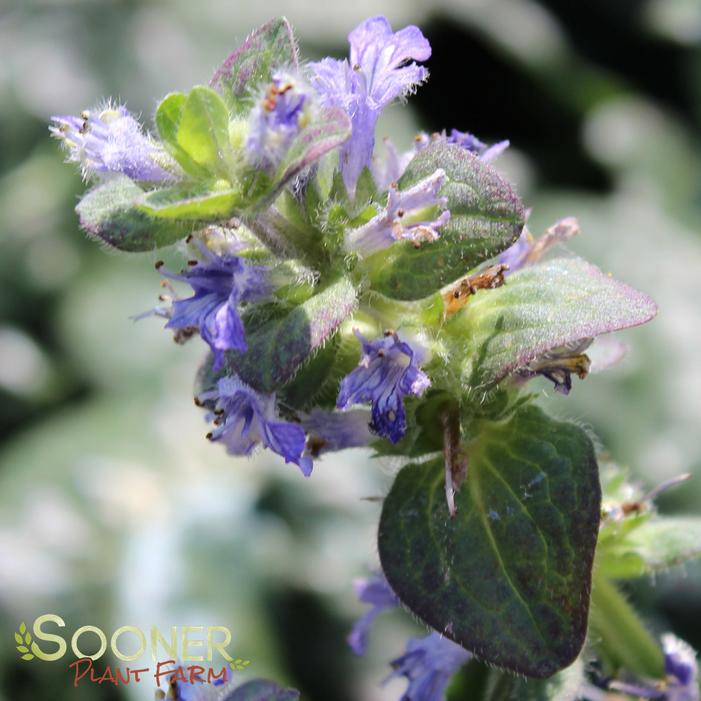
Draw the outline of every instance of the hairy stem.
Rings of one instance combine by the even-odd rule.
[[[605,656],[615,667],[622,666],[632,672],[650,678],[661,678],[664,673],[663,653],[659,645],[644,625],[633,608],[613,582],[595,569],[592,596],[592,606],[590,616],[590,626],[600,638]]]

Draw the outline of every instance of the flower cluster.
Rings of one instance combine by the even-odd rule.
[[[600,515],[596,457],[588,436],[575,425],[555,421],[533,406],[524,385],[544,376],[564,395],[572,389],[572,375],[581,378],[621,356],[596,357],[596,337],[648,321],[657,311],[651,299],[561,249],[579,231],[575,219],[563,219],[536,238],[526,228],[527,211],[513,187],[492,164],[510,142],[487,143],[459,128],[417,133],[414,143],[398,149],[388,138],[377,148],[377,122],[386,106],[411,94],[428,78],[429,41],[415,25],[395,31],[384,17],[373,17],[349,32],[350,56],[302,63],[289,22],[275,19],[255,31],[224,62],[207,85],[167,95],[157,108],[151,133],[122,105],[108,105],[76,116],[54,116],[50,130],[92,185],[77,207],[81,225],[90,235],[119,250],[149,252],[172,245],[185,258],[182,267],[156,262],[165,292],[156,311],[180,343],[198,335],[208,352],[196,378],[195,403],[206,411],[210,439],[238,457],[265,448],[310,477],[315,460],[330,452],[365,446],[405,462],[383,506],[378,548],[386,577],[358,584],[359,598],[372,606],[351,633],[349,644],[358,655],[365,650],[370,624],[381,611],[404,603],[435,628],[433,633],[410,641],[392,673],[409,681],[405,701],[440,701],[453,674],[477,652],[498,666],[532,677],[566,667],[584,643],[589,585]],[[532,538],[534,548],[575,554],[511,572],[500,553]],[[688,687],[688,673],[682,664],[669,668],[669,689]],[[504,611],[515,612],[512,635],[494,641]],[[561,644],[547,644],[532,610],[544,612],[549,634],[562,636]],[[475,571],[489,580],[467,604],[464,597]],[[467,626],[463,613],[493,596],[479,611],[486,624]],[[571,506],[561,510],[562,524],[549,514],[554,496]],[[171,689],[171,698],[188,700],[187,690]],[[447,503],[434,495],[444,484]]]

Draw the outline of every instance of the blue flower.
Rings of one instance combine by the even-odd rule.
[[[408,26],[394,34],[386,18],[380,16],[365,20],[349,34],[350,61],[327,58],[311,65],[314,85],[326,103],[344,108],[351,118],[352,136],[341,148],[340,163],[344,181],[349,193],[354,193],[357,180],[364,167],[370,165],[374,148],[376,123],[383,108],[395,99],[408,94],[429,75],[427,69],[412,61],[426,61],[431,55],[430,45],[417,26]]]
[[[277,417],[275,395],[262,395],[235,376],[227,376],[219,380],[215,389],[202,394],[197,398],[199,403],[214,405],[213,417],[216,428],[207,436],[213,441],[220,441],[224,443],[229,453],[235,455],[250,455],[256,446],[260,444],[281,456],[288,462],[296,463],[306,477],[311,473],[313,465],[312,459],[303,455],[305,450],[305,431],[299,424],[282,421]]]
[[[608,683],[608,689],[620,692],[642,699],[649,699],[659,701],[699,701],[699,691],[698,668],[695,651],[686,642],[669,633],[662,636],[662,644],[666,678],[663,682],[643,681],[625,681],[613,680]]]
[[[460,646],[435,631],[422,638],[413,638],[408,641],[405,654],[391,663],[395,671],[389,678],[404,676],[410,682],[400,701],[443,701],[445,697],[445,690],[451,679],[461,666],[468,662],[472,657],[470,653]]]
[[[420,396],[430,385],[430,379],[418,368],[414,350],[407,342],[401,341],[396,333],[388,333],[383,337],[368,342],[357,329],[355,333],[362,345],[363,355],[358,366],[342,380],[337,400],[337,408],[345,409],[354,404],[372,402],[371,430],[395,443],[404,435],[406,428],[406,416],[403,399],[407,395]]]
[[[141,126],[124,106],[108,106],[104,109],[84,112],[79,116],[51,116],[50,133],[62,142],[68,153],[68,160],[79,163],[85,177],[95,173],[121,173],[135,180],[142,181],[161,181],[171,179],[171,175],[157,164],[156,159],[165,157],[164,152],[148,137],[143,133]]]
[[[291,143],[303,124],[305,107],[309,99],[301,87],[298,79],[286,74],[276,74],[268,87],[251,112],[249,119],[249,127],[246,148],[248,158],[252,165],[269,170],[274,170],[282,160]]]
[[[344,412],[326,411],[317,407],[302,419],[302,424],[309,436],[307,443],[307,448],[311,455],[316,458],[323,453],[342,450],[349,448],[367,446],[377,438],[370,430],[371,415],[368,410],[361,409]]]
[[[668,678],[668,683],[665,697],[666,701],[699,701],[698,669],[695,651],[687,643],[673,635],[668,633],[662,636],[662,645],[664,653],[665,667],[665,672]]]
[[[345,243],[347,250],[354,251],[363,256],[368,256],[398,241],[409,241],[418,246],[422,243],[436,240],[439,236],[438,230],[450,220],[450,211],[444,210],[432,220],[425,220],[424,213],[436,208],[445,208],[448,198],[437,195],[447,180],[443,169],[437,169],[433,174],[425,178],[407,190],[401,192],[395,184],[390,185],[386,207],[364,225],[346,232]]]
[[[484,162],[490,162],[494,160],[506,150],[511,143],[507,140],[501,141],[491,145],[486,144],[469,132],[463,132],[453,128],[448,135],[445,130],[441,132],[429,135],[423,132],[418,134],[415,141],[415,150],[420,151],[430,144],[438,141],[457,145],[470,152],[476,155]]]
[[[385,610],[399,606],[399,600],[390,587],[384,576],[376,575],[371,578],[355,580],[354,587],[358,598],[362,603],[370,604],[371,608],[355,623],[347,639],[348,644],[356,655],[363,655],[367,647],[369,631],[376,617]]]
[[[504,272],[506,276],[520,269],[526,265],[534,244],[535,240],[531,233],[525,228],[524,228],[518,239],[508,248],[499,255],[499,262],[508,266],[508,270]]]
[[[525,226],[518,239],[499,256],[499,262],[509,266],[508,275],[520,269],[534,264],[540,261],[546,252],[556,245],[567,241],[578,234],[580,230],[577,220],[573,217],[567,217],[558,221],[546,230],[540,238],[535,239]]]
[[[224,352],[228,350],[247,351],[247,346],[243,324],[238,313],[238,305],[243,302],[259,300],[270,293],[266,267],[250,265],[237,256],[229,254],[218,255],[209,250],[202,242],[199,246],[204,260],[193,260],[190,268],[178,276],[160,267],[162,274],[173,279],[186,282],[195,290],[192,297],[176,300],[173,304],[170,320],[165,327],[184,330],[198,328],[202,338],[211,348],[214,354],[214,370],[220,370],[224,362]]]

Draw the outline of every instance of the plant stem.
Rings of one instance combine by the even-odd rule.
[[[606,657],[616,666],[623,666],[631,672],[650,678],[661,678],[664,674],[664,660],[661,648],[654,638],[645,627],[635,611],[614,583],[595,569],[592,596],[592,606],[590,616],[590,626],[600,636]]]

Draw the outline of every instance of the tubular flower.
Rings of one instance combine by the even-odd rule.
[[[415,140],[415,149],[418,153],[431,143],[438,141],[448,143],[455,144],[479,157],[483,161],[488,163],[494,160],[506,150],[510,144],[509,140],[504,140],[490,145],[486,144],[469,132],[463,132],[456,129],[452,129],[449,135],[445,130],[441,132],[429,135],[423,132],[419,133]]]
[[[452,677],[460,667],[471,659],[472,655],[460,646],[435,631],[422,638],[413,638],[408,641],[405,654],[391,663],[395,671],[390,677],[404,676],[410,682],[400,701],[444,701],[446,688]]]
[[[372,406],[371,417],[371,428],[379,435],[395,443],[400,440],[406,430],[406,416],[403,399],[405,395],[421,396],[430,385],[429,377],[418,368],[415,352],[407,342],[401,341],[395,332],[369,342],[357,329],[355,333],[362,345],[363,355],[358,366],[342,380],[337,400],[337,408],[346,409],[353,404],[370,402]]]
[[[169,278],[186,282],[194,289],[194,296],[174,302],[170,319],[165,327],[176,329],[187,329],[198,328],[202,338],[210,347],[214,355],[214,369],[219,370],[223,366],[225,350],[234,350],[245,352],[247,348],[244,329],[238,310],[239,303],[262,299],[269,294],[270,288],[267,278],[267,267],[246,264],[241,257],[229,254],[220,255],[213,253],[203,244],[199,247],[205,259],[201,261],[192,261],[193,265],[181,274],[173,274],[161,268],[161,273]]]
[[[269,86],[250,114],[248,135],[246,145],[247,156],[252,165],[273,170],[281,161],[294,138],[303,124],[305,108],[309,98],[301,88],[298,80],[292,76],[284,74],[275,74]]]
[[[668,678],[667,701],[699,701],[698,665],[695,651],[684,641],[672,634],[668,633],[662,636],[662,645],[664,653],[665,667],[665,672]]]
[[[92,174],[121,173],[137,181],[161,181],[170,179],[171,175],[160,167],[154,159],[163,152],[143,133],[141,126],[123,105],[111,106],[101,110],[85,111],[79,116],[51,116],[50,133],[61,141],[68,152],[68,160],[80,164],[83,175],[87,177]]]
[[[408,94],[428,77],[428,70],[413,61],[426,61],[431,55],[430,45],[417,26],[409,26],[395,33],[385,17],[374,17],[363,22],[349,34],[350,61],[327,58],[311,64],[313,74],[312,81],[324,102],[344,108],[351,118],[352,136],[341,148],[340,159],[341,170],[346,187],[350,193],[354,193],[357,180],[364,167],[370,165],[374,149],[376,124],[382,109],[395,99]]]
[[[418,246],[423,242],[435,241],[439,236],[438,230],[450,220],[450,212],[445,209],[433,219],[428,221],[423,218],[425,212],[446,206],[448,198],[437,195],[446,181],[445,171],[438,169],[432,174],[407,190],[401,192],[396,184],[390,185],[386,207],[363,226],[346,232],[346,248],[363,256],[369,255],[383,249],[397,241],[409,241]]]
[[[378,615],[385,610],[399,606],[399,600],[390,587],[384,576],[376,575],[370,578],[359,579],[354,582],[354,587],[358,600],[372,607],[355,623],[347,639],[348,644],[356,655],[363,655],[366,651],[370,629]]]
[[[262,395],[235,376],[227,376],[219,380],[215,389],[201,394],[197,399],[199,403],[211,403],[215,406],[213,414],[215,429],[207,436],[213,441],[220,441],[225,444],[229,453],[235,455],[250,455],[256,446],[260,444],[281,456],[288,462],[294,462],[306,477],[310,475],[313,465],[312,459],[303,455],[305,448],[305,431],[299,424],[282,421],[276,415],[275,395]]]
[[[659,701],[699,701],[699,691],[698,668],[695,651],[686,642],[670,633],[661,636],[666,679],[662,682],[639,681],[621,681],[615,680],[609,683],[608,688],[639,699],[647,699]]]
[[[573,217],[568,217],[558,221],[546,230],[540,238],[536,239],[525,226],[517,240],[499,256],[499,262],[508,265],[508,274],[539,262],[552,247],[565,242],[577,235],[580,231],[578,221]]]

